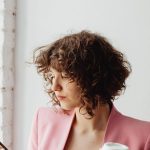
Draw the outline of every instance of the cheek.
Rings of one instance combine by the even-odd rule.
[[[72,91],[72,93],[76,99],[80,100],[81,98],[81,90],[78,88],[73,88]]]
[[[65,85],[65,91],[66,91],[68,95],[78,98],[82,97],[81,96],[81,89],[77,86],[75,82],[71,83],[69,83]]]

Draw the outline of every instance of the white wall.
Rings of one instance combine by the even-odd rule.
[[[27,64],[26,61],[29,61],[32,56],[32,50],[37,47],[50,42],[59,37],[65,34],[81,30],[82,29],[87,29],[98,32],[107,37],[114,46],[125,53],[132,65],[133,71],[127,83],[128,85],[127,89],[124,95],[119,98],[116,102],[118,109],[124,113],[133,117],[146,120],[150,120],[150,112],[149,108],[150,102],[150,68],[149,70],[150,62],[149,56],[150,54],[150,13],[150,1],[146,0],[115,0],[111,1],[105,0],[47,0],[40,0],[18,0],[17,13],[17,39],[16,62],[16,78],[15,101],[14,131],[14,150],[26,150],[27,140],[33,114],[36,108],[40,106],[46,106],[48,101],[48,97],[44,92],[41,78],[36,73],[34,66]]]

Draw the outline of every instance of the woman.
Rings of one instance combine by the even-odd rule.
[[[47,82],[47,92],[50,96],[53,103],[53,108],[39,108],[35,115],[33,122],[33,125],[29,142],[29,149],[34,150],[38,149],[43,150],[98,150],[107,142],[117,142],[128,146],[130,150],[150,150],[150,123],[134,119],[123,115],[117,111],[112,102],[117,98],[126,87],[125,82],[131,71],[130,65],[121,52],[117,51],[105,38],[98,34],[85,31],[81,31],[80,33],[72,34],[64,37],[51,44],[38,48],[34,56],[34,63],[36,64],[38,73],[41,73]]]

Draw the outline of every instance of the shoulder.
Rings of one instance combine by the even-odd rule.
[[[65,111],[58,107],[41,107],[37,109],[36,114],[36,115],[38,122],[43,122],[41,123],[46,122],[55,121],[55,122],[59,121],[60,122],[62,120],[69,119],[72,115],[73,117],[74,112],[73,114],[73,110],[71,111]]]
[[[114,107],[112,111],[111,121],[114,126],[117,126],[118,129],[123,130],[126,132],[132,134],[133,132],[135,136],[136,135],[143,136],[141,135],[148,137],[146,136],[150,135],[150,122],[141,120],[127,116],[121,113]],[[117,124],[114,123],[116,122]]]
[[[149,149],[150,145],[150,122],[146,121],[144,121],[134,118],[127,116],[121,113],[114,107],[113,107],[111,111],[110,116],[108,122],[106,136],[106,141],[114,140],[115,141],[119,143],[122,143],[129,146],[131,150],[132,149],[144,149],[144,147],[146,148],[145,150]]]
[[[66,111],[59,107],[56,107],[53,106],[49,107],[40,107],[37,109],[37,113],[39,113],[41,115],[49,115],[51,116],[55,115],[60,116],[64,116],[71,115],[73,112],[73,110],[69,111]]]
[[[121,120],[122,124],[125,124],[131,127],[134,127],[136,130],[136,128],[138,129],[141,128],[139,129],[149,130],[150,133],[150,122],[142,120],[128,116],[125,115],[121,113],[116,110],[116,117]]]

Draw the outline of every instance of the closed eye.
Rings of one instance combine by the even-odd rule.
[[[71,78],[65,73],[61,73],[62,80],[63,78],[66,79]]]

